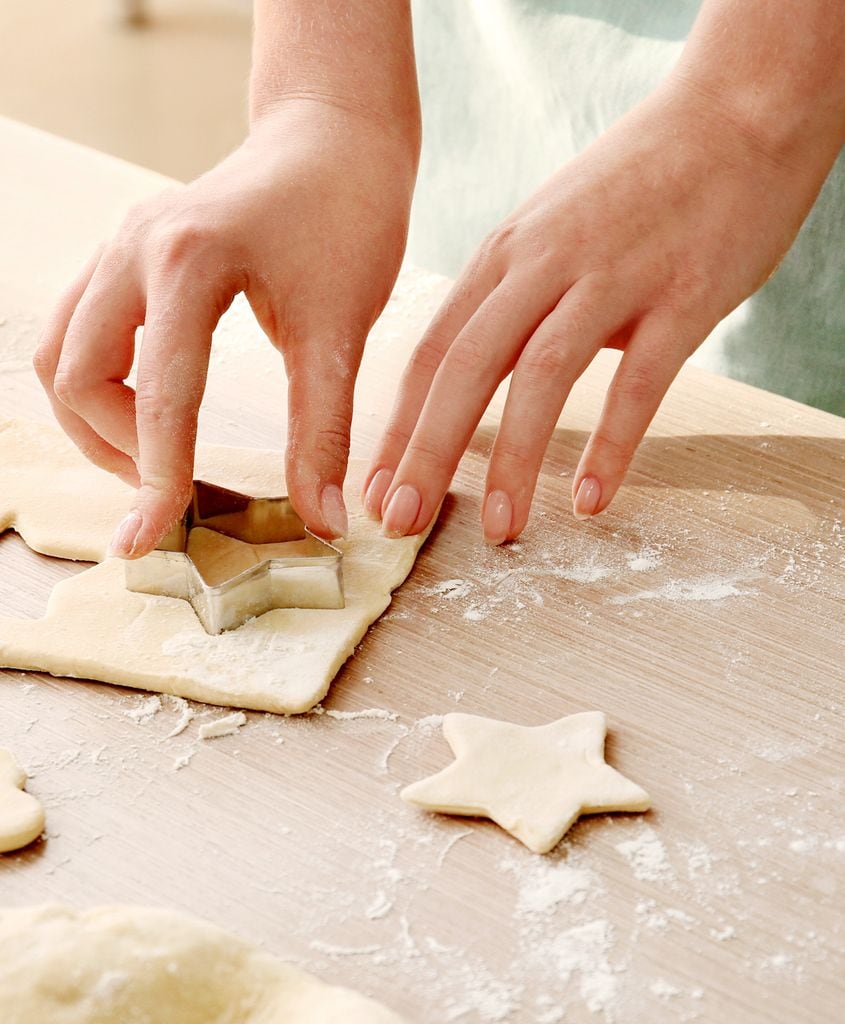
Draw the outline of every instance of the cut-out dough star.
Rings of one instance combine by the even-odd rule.
[[[431,811],[490,818],[536,853],[546,853],[552,849],[581,814],[648,810],[651,798],[644,790],[604,762],[606,719],[602,712],[582,712],[541,726],[529,727],[462,713],[447,714],[443,721],[443,734],[455,756],[455,761],[440,772],[406,787],[401,793],[401,798]]]
[[[22,848],[36,839],[43,831],[45,822],[43,808],[36,798],[23,791],[27,777],[8,750],[0,749],[0,854]]]

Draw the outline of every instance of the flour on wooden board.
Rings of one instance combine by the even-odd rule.
[[[305,881],[282,857],[271,875],[254,879],[258,891],[304,891],[296,931],[314,941],[303,962],[319,973],[340,974],[353,985],[362,970],[382,980],[382,993],[398,986],[427,993],[419,1024],[474,1020],[482,1024],[517,1024],[524,1020],[558,1024],[581,1012],[602,1024],[647,1018],[666,1003],[683,1019],[708,1010],[708,995],[699,986],[639,958],[637,936],[662,935],[670,942],[687,933],[730,948],[744,974],[759,979],[783,978],[800,985],[805,963],[816,962],[826,951],[811,925],[771,937],[757,930],[744,909],[744,896],[765,883],[777,886],[783,863],[841,869],[845,835],[812,816],[813,800],[795,779],[760,796],[758,807],[736,806],[715,790],[710,804],[700,784],[690,796],[703,813],[698,837],[672,838],[666,830],[627,821],[601,821],[576,833],[545,860],[495,841],[495,828],[421,817],[398,806],[385,811],[359,805],[353,818],[332,822],[322,836],[326,854]],[[112,789],[145,795],[155,749],[179,751],[187,739],[197,747],[196,725],[219,719],[223,712],[162,697],[159,712],[137,716],[141,735],[155,742],[108,747],[91,739],[46,758],[38,726],[39,689],[28,684],[35,725],[27,736],[40,789],[59,816],[65,801],[72,801],[74,820],[92,820],[91,842],[100,837],[97,787],[79,788],[75,780],[93,767],[97,778]],[[461,933],[439,926],[436,911],[446,877],[480,871],[495,879],[499,905],[485,917],[506,937],[507,967],[481,956]],[[392,758],[383,785],[392,786],[442,726],[440,715],[396,721],[388,716],[333,719],[331,728],[366,731],[402,757],[402,770]],[[322,748],[326,735],[314,718],[297,720],[250,715],[253,734]],[[745,873],[737,878],[727,853],[704,842],[707,819],[716,812],[734,822]],[[599,873],[594,852],[603,842],[632,883],[621,895]],[[46,866],[61,883],[61,872],[74,870],[60,833],[45,849]],[[109,701],[110,714],[152,709],[144,696]],[[289,834],[292,851],[304,842],[295,819],[273,830],[278,844]],[[761,760],[749,749],[748,760],[787,777],[789,760]],[[337,851],[346,851],[349,872],[339,881],[329,868]],[[629,901],[631,924],[624,928],[610,898]],[[197,708],[198,723],[191,720],[177,736],[170,736],[187,709]],[[736,778],[729,763],[713,766],[727,780]],[[378,766],[383,756],[378,746],[368,754]],[[680,794],[689,779],[681,765]],[[360,863],[347,857],[350,849],[360,852]],[[125,727],[137,736],[134,715]]]

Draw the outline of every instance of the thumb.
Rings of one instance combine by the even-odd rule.
[[[328,539],[344,536],[348,528],[347,514],[342,491],[348,460],[355,380],[363,346],[347,342],[328,346],[301,345],[285,353],[288,376],[288,437],[286,453],[286,475],[288,494],[297,512],[311,531],[321,537]]]

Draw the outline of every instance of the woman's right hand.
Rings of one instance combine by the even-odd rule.
[[[402,260],[417,159],[416,146],[380,119],[316,96],[291,97],[263,111],[245,142],[215,168],[187,186],[171,189],[131,210],[116,236],[97,252],[54,309],[34,362],[61,426],[89,459],[139,488],[133,506],[114,536],[111,553],[134,558],[151,550],[182,513],[190,497],[198,411],[205,386],[213,328],[238,292],[244,291],[270,342],[282,352],[289,382],[286,472],[289,495],[308,527],[323,537],[337,537],[347,529],[342,487],[347,461],[354,384],[367,334],[388,299]],[[144,325],[135,391],[125,383],[134,359],[136,327]]]

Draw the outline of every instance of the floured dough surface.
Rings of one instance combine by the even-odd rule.
[[[344,553],[345,609],[279,609],[258,617],[237,630],[215,636],[207,635],[187,601],[133,593],[125,589],[123,563],[114,558],[59,583],[51,594],[44,620],[0,619],[0,666],[35,670],[158,691],[217,704],[286,713],[306,712],[324,697],[335,675],[372,623],[389,606],[391,592],[406,579],[425,536],[388,540],[361,510],[358,497],[366,466],[353,460],[346,482],[351,525],[347,539],[337,544]],[[0,421],[0,531],[13,526],[33,550],[65,558],[101,561],[114,528],[130,505],[132,490],[88,463],[57,428],[27,421]],[[279,452],[206,445],[197,450],[196,476],[255,497],[286,493]]]
[[[235,936],[198,919],[167,910],[113,905],[80,912],[54,905],[0,911],[0,1019],[5,1024],[177,1024],[403,1024],[400,1018],[388,1009],[349,989],[334,987],[276,959]]]
[[[40,836],[44,828],[45,821],[43,808],[35,797],[23,790],[28,777],[8,750],[0,748],[0,853],[10,852],[24,847]]]

